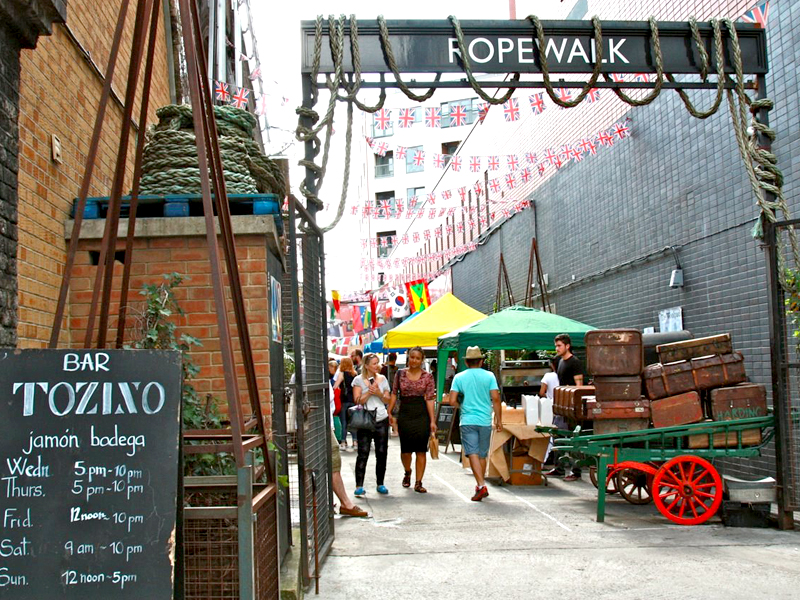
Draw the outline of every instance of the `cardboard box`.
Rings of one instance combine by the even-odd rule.
[[[502,414],[502,424],[525,424],[525,411],[520,408],[518,409],[503,407]]]
[[[541,463],[525,453],[524,455],[512,456],[512,460],[510,478],[510,485],[542,485],[543,481],[541,474]]]

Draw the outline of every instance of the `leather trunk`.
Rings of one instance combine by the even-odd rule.
[[[676,426],[704,421],[702,405],[698,392],[691,391],[682,394],[652,401],[650,405],[651,419],[655,428]]]
[[[673,362],[712,355],[731,354],[733,351],[730,333],[659,345],[657,347],[660,362],[665,363]]]
[[[738,444],[738,439],[737,432],[728,432],[727,437],[724,432],[713,434],[713,445],[715,448],[728,447],[736,447]],[[762,440],[762,433],[760,429],[749,429],[741,432],[742,436],[742,446],[751,446],[760,444]],[[688,449],[700,449],[709,447],[709,434],[695,434],[688,436]]]
[[[591,420],[628,419],[650,419],[650,401],[642,397],[636,400],[619,400],[601,401],[598,399],[587,398],[586,405],[586,417]]]
[[[617,377],[609,377],[601,376],[595,377],[593,382],[596,389],[596,397],[598,401],[623,400],[638,400],[642,394],[642,380],[640,375],[635,376]]]
[[[604,434],[621,433],[644,430],[649,429],[649,420],[646,418],[635,418],[631,419],[615,419],[601,420],[594,423],[593,434],[598,435]]]
[[[725,421],[766,416],[767,412],[767,399],[765,386],[758,384],[747,383],[736,386],[713,389],[710,394],[712,419],[716,421]]]
[[[595,392],[594,386],[557,386],[554,391],[554,414],[569,418],[575,421],[580,421],[585,419],[584,405],[583,398],[587,396],[592,396]]]
[[[717,387],[729,386],[746,381],[743,355],[737,352],[725,355],[711,356],[664,364],[660,363],[646,367],[643,374],[645,392],[648,398],[653,400],[681,394],[689,391],[711,389]]]
[[[585,333],[585,341],[587,356],[587,371],[594,376],[633,376],[640,375],[644,366],[644,354],[641,331],[632,329],[615,329],[611,330],[593,330]]]

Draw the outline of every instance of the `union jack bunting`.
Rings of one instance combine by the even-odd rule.
[[[516,186],[517,182],[516,178],[516,174],[512,172],[507,174],[506,175],[505,179],[506,185],[508,189],[514,189]]]
[[[609,133],[605,130],[598,133],[598,140],[602,146],[612,146],[614,142],[613,135],[609,135]]]
[[[531,178],[532,174],[531,169],[530,167],[526,167],[520,171],[520,177],[522,181],[527,183]],[[540,169],[544,167],[543,163],[539,167]]]
[[[453,225],[449,224],[447,224],[446,227],[446,231],[448,235],[450,235],[454,233],[454,230]]]
[[[465,200],[467,195],[467,188],[468,187],[464,186],[458,189],[458,190],[462,204]]]
[[[439,218],[444,217],[447,211],[447,208],[445,207],[441,207],[439,210],[438,216]]]
[[[572,90],[568,88],[557,88],[556,93],[556,97],[563,102],[571,101],[573,98],[572,94]]]
[[[504,218],[508,218],[512,215],[510,215],[510,210],[506,208],[505,208],[503,209],[502,210],[502,214]]]
[[[427,194],[427,199],[426,197],[427,202],[431,204],[435,204],[436,198],[436,193],[432,192]]]
[[[579,146],[577,146],[570,149],[570,158],[575,161],[579,162],[583,160],[583,149]]]
[[[507,166],[509,170],[514,171],[519,168],[519,160],[517,156],[512,154],[507,156]]]
[[[228,102],[230,98],[229,85],[225,82],[217,81],[216,84],[215,95],[216,93],[216,99],[224,102]]]
[[[391,204],[390,200],[386,199],[385,200],[381,200],[380,205],[381,212],[385,215],[384,216],[388,218],[391,212]]]
[[[499,179],[495,178],[491,179],[489,183],[489,187],[493,193],[499,193],[501,188],[500,182]]]
[[[243,88],[239,88],[236,94],[231,97],[231,103],[235,108],[244,109],[247,105],[250,92],[248,89]]]
[[[481,168],[481,156],[473,156],[470,158],[469,169],[472,172],[479,172]]]
[[[504,109],[504,114],[506,122],[513,122],[518,120],[520,116],[519,106],[518,99],[514,98],[511,98],[503,105]]]
[[[398,120],[401,128],[408,128],[412,126],[415,120],[415,108],[404,108],[399,110],[399,115]]]
[[[403,159],[405,159],[407,154],[407,148],[402,146],[397,146],[395,152],[395,156],[398,160]]]
[[[473,186],[473,189],[476,194],[477,195],[481,195],[483,192],[483,186],[481,182],[480,181],[476,181]]]
[[[355,205],[354,204],[351,208],[351,215],[353,215],[353,216],[357,215],[359,208],[359,206]]]
[[[403,212],[404,208],[403,201],[400,199],[396,199],[396,204],[395,209],[398,214]]]
[[[388,240],[386,237],[382,237],[378,239],[381,247],[387,247],[388,245]],[[382,263],[382,260],[379,260],[379,263]]]
[[[543,177],[544,175],[545,169],[546,169],[544,164],[543,163],[538,165],[538,170],[540,177]]]
[[[445,167],[445,159],[443,155],[442,154],[434,153],[434,156],[433,161],[434,167],[441,169]]]
[[[388,150],[388,143],[386,142],[381,142],[373,146],[374,152],[380,156],[385,156]]]
[[[550,165],[554,164],[554,160],[556,159],[556,155],[553,150],[552,148],[548,148],[544,153],[543,158],[543,160],[547,161]]]
[[[424,164],[425,154],[424,150],[416,150],[414,154],[413,161],[415,166],[423,166]]]
[[[441,127],[441,107],[435,107],[433,108],[425,108],[425,126],[431,128],[437,128]]]
[[[460,221],[456,224],[456,229],[458,233],[462,233],[464,230],[464,223]]]
[[[453,216],[455,213],[455,207],[450,207],[449,209],[448,207],[447,215],[449,216]]]
[[[486,226],[488,224],[488,220],[486,216],[484,215],[483,214],[480,218],[480,222],[482,226]]]
[[[767,24],[769,8],[769,3],[768,1],[756,6],[742,15],[740,21],[747,23],[752,23],[760,25],[762,28],[766,28]]]
[[[252,71],[249,77],[250,81],[254,81],[257,79],[261,78],[262,74],[261,66],[257,66],[255,70]]]
[[[451,158],[450,165],[452,170],[456,172],[460,172],[461,170],[462,162],[462,158],[459,156],[452,156]]]
[[[431,238],[430,230],[429,229],[425,229],[423,233],[425,241],[426,240],[430,240]]]
[[[542,113],[546,108],[543,97],[545,93],[532,94],[529,98],[531,107],[533,113],[537,115]]]
[[[560,157],[556,157],[555,162],[554,160],[553,164],[556,168],[558,171],[565,163],[565,161],[562,161]]]
[[[610,74],[612,81],[619,83],[623,83],[625,80],[623,75],[621,74],[614,73]]]
[[[463,105],[455,105],[451,107],[450,114],[450,126],[462,126],[466,124],[467,113]]]
[[[431,220],[436,218],[437,210],[434,208],[433,208],[429,210],[428,215],[428,219]]]
[[[447,200],[451,199],[452,195],[452,193],[450,190],[446,190],[442,192],[442,198],[443,200]]]
[[[572,148],[570,144],[566,144],[561,146],[558,153],[558,158],[564,163],[568,162],[571,158]]]
[[[590,103],[597,102],[600,98],[600,90],[597,88],[592,88],[588,93],[586,97],[586,100]]]
[[[266,115],[267,111],[267,99],[266,95],[261,95],[258,100],[257,104],[256,113],[257,115],[262,116]]]
[[[364,138],[366,142],[369,147],[372,147],[374,140],[374,139],[368,136]]]
[[[650,80],[650,74],[648,73],[635,73],[633,79],[633,81],[638,82],[649,82]]]
[[[628,127],[622,123],[616,123],[612,128],[613,133],[621,139],[630,135],[630,131]]]
[[[365,205],[362,210],[362,217],[369,217],[371,214],[371,207],[366,205]]]
[[[408,244],[409,242],[409,238],[407,233],[406,233],[402,235],[401,239],[401,243],[404,244]]]
[[[440,227],[435,228],[434,233],[437,238],[441,238],[443,235],[442,226],[438,226]]]
[[[408,200],[408,204],[409,210],[415,210],[417,206],[418,201],[418,197],[416,196],[411,196]]]
[[[499,170],[500,164],[500,160],[498,156],[489,156],[487,163],[488,170],[494,171]]]
[[[386,109],[381,108],[374,116],[374,123],[376,128],[380,130],[385,130],[389,128],[391,124],[391,111]]]
[[[478,117],[480,122],[484,121],[488,113],[490,106],[488,102],[483,102],[478,105]]]
[[[376,248],[378,244],[378,240],[375,238],[371,238],[370,241],[370,245],[372,248]]]
[[[419,232],[413,232],[412,237],[413,242],[417,243],[418,242],[420,241],[420,237]]]
[[[527,152],[525,155],[526,161],[530,164],[535,164],[538,162],[538,158],[536,153],[532,152]]]
[[[582,138],[579,144],[583,151],[590,154],[595,155],[597,151],[596,146],[592,140],[588,138]]]

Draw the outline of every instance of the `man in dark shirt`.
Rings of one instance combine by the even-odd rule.
[[[559,334],[554,339],[556,353],[560,359],[558,364],[557,371],[559,385],[563,386],[568,385],[583,385],[583,367],[581,362],[571,351],[571,337],[567,334]],[[574,467],[571,474],[564,478],[565,481],[575,481],[581,479],[581,472],[580,468]],[[558,466],[546,474],[550,476],[564,476],[564,471]]]

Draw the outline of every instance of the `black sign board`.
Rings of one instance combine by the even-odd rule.
[[[445,452],[450,444],[460,443],[460,430],[458,426],[459,414],[458,408],[453,406],[440,403],[437,410],[437,430],[436,437],[440,444],[445,444]]]
[[[466,51],[473,71],[483,73],[539,73],[541,69],[533,26],[527,21],[488,21],[461,21]],[[453,26],[449,21],[398,21],[387,21],[389,38],[399,71],[406,73],[463,72],[463,64]],[[602,71],[608,73],[656,72],[650,28],[648,22],[602,22],[603,54]],[[590,73],[597,61],[594,55],[593,28],[591,21],[543,21],[546,42],[545,47],[549,70],[554,73]],[[658,25],[665,72],[675,74],[696,74],[700,72],[701,60],[695,47],[689,23],[661,21]],[[762,74],[767,72],[766,36],[764,29],[751,24],[736,23],[745,74]],[[361,68],[364,73],[389,73],[385,59],[376,22],[358,21],[358,28]],[[312,72],[316,22],[305,20],[302,24],[303,42],[303,73]],[[323,28],[322,54],[319,73],[333,73],[327,22]],[[715,55],[713,48],[713,32],[709,23],[699,23],[698,27],[712,61]],[[727,72],[732,72],[733,56],[729,39],[723,26],[725,60]],[[353,72],[350,42],[345,39],[345,72]],[[349,24],[345,29],[345,35],[350,36]]]
[[[180,423],[181,361],[179,352],[139,350],[0,350],[0,517],[2,524],[0,547],[0,598],[172,598]]]

